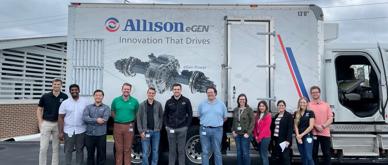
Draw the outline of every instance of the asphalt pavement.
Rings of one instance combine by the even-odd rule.
[[[0,165],[34,165],[38,164],[39,150],[39,141],[17,141],[15,142],[0,142]],[[107,165],[114,165],[113,150],[113,143],[108,141],[107,148]],[[233,165],[237,164],[236,161],[236,157],[233,155],[223,155],[223,165]],[[160,165],[164,165],[168,164],[167,152],[161,155],[159,163]],[[65,156],[63,151],[63,145],[61,145],[60,150],[60,164],[64,164],[64,158]],[[252,156],[252,164],[256,165],[260,164],[257,156]],[[51,145],[50,145],[48,153],[49,154],[48,158],[48,162],[51,162]],[[86,148],[84,156],[86,165]],[[73,155],[73,162],[75,162],[75,152]],[[299,164],[298,162],[293,164]],[[350,163],[353,165],[355,163]],[[338,164],[340,163],[335,163]]]

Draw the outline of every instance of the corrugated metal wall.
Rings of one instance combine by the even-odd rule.
[[[52,44],[10,49],[0,50],[0,99],[39,99],[42,94],[51,90],[52,79],[59,78],[65,82],[66,66],[66,43],[60,43],[58,44]],[[62,86],[66,86],[64,82]]]
[[[75,81],[80,87],[80,95],[87,96],[92,95],[94,90],[102,88],[103,60],[103,40],[99,39],[77,39],[74,41],[75,47],[73,59],[73,69],[72,78],[73,76]]]

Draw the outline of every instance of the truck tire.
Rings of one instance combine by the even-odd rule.
[[[141,139],[140,135],[136,134],[133,140],[131,156],[132,157],[131,162],[133,164],[137,164],[135,165],[139,164],[140,165],[142,162],[142,158],[144,155],[144,153],[142,153],[142,148]],[[149,153],[145,154],[148,155],[149,155]]]
[[[185,149],[186,160],[186,164],[191,165],[195,165],[200,164],[202,163],[201,156],[202,150],[200,142],[199,130],[199,126],[190,126],[187,132],[186,142]],[[209,155],[209,158],[211,158],[212,154],[211,152]]]

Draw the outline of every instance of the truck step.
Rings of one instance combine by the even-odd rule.
[[[388,150],[388,134],[380,134],[376,135],[378,136],[380,144],[379,143],[380,148],[384,150]]]
[[[359,157],[366,156],[379,156],[379,153],[373,152],[356,151],[352,150],[354,151],[349,151],[343,150],[343,156],[361,156]]]
[[[333,133],[332,138],[333,149],[340,150],[342,150],[343,156],[379,156],[379,141],[377,136],[372,134],[334,134]]]

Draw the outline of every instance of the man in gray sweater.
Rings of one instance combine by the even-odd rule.
[[[156,93],[155,88],[151,87],[147,91],[147,100],[143,101],[139,106],[139,109],[137,115],[137,124],[138,130],[142,140],[142,149],[143,153],[142,164],[144,165],[148,165],[148,159],[149,147],[153,151],[151,152],[152,156],[152,165],[158,165],[158,154],[160,138],[160,131],[162,127],[163,109],[161,103],[155,100],[155,95]]]

